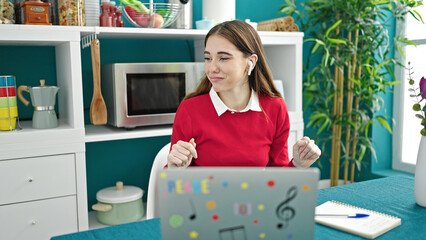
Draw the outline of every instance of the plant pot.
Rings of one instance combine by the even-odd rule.
[[[145,211],[144,210],[142,202],[143,190],[138,187],[132,186],[123,186],[123,182],[117,182],[116,187],[111,187],[103,189],[98,192],[96,196],[98,203],[93,205],[92,208],[93,210],[97,211],[97,220],[101,223],[107,225],[114,225],[132,222],[139,220],[143,217]]]
[[[420,143],[419,148],[416,165],[415,172],[414,189],[416,202],[419,206],[426,207],[426,137],[422,136]]]

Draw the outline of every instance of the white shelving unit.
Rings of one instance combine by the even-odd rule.
[[[33,235],[36,228],[26,227],[25,234],[33,239],[46,239],[51,236],[63,234],[74,231],[81,231],[89,229],[89,218],[87,202],[85,143],[171,135],[172,131],[171,126],[158,126],[137,128],[130,131],[103,126],[84,125],[84,115],[81,58],[81,38],[94,33],[100,40],[105,39],[167,39],[194,40],[195,61],[203,61],[205,30],[162,29],[82,27],[15,25],[0,25],[0,46],[51,46],[55,48],[57,83],[61,90],[58,94],[59,128],[40,130],[31,128],[31,122],[21,122],[23,130],[0,132],[0,169],[6,165],[15,170],[13,181],[22,182],[25,190],[17,193],[17,189],[7,188],[11,179],[1,179],[0,184],[0,191],[8,190],[10,194],[17,194],[13,201],[6,201],[5,194],[0,194],[0,221],[7,223],[0,226],[0,232],[9,234],[12,238],[27,225],[38,216],[43,220],[46,216],[57,217],[55,207],[46,208],[47,201],[57,201],[67,205],[60,207],[70,209],[73,221],[50,220],[52,225],[45,229],[42,235]],[[302,55],[303,33],[267,32],[259,32],[274,77],[283,81],[284,93],[290,116],[291,131],[289,141],[290,146],[303,135],[302,90]],[[29,181],[33,171],[38,172],[43,165],[47,175],[51,176],[50,183],[56,183],[54,172],[66,171],[73,178],[66,179],[74,184],[75,190],[54,194],[49,190],[43,195],[33,196],[33,186],[37,179]],[[43,162],[58,159],[76,167],[67,169],[65,164],[42,164]],[[11,214],[6,216],[2,214],[22,208],[24,214],[17,216]],[[30,170],[21,165],[29,160],[40,164],[40,168],[36,163]],[[30,202],[35,215],[25,213]],[[43,188],[42,184],[37,186]]]

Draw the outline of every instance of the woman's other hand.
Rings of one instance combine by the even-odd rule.
[[[311,140],[308,136],[307,138],[306,136],[301,139],[297,141],[293,147],[293,164],[297,167],[305,167],[305,168],[309,167],[319,158],[321,154],[321,150],[319,148],[314,142],[314,140]]]
[[[182,141],[178,141],[177,143],[173,145],[170,152],[168,156],[168,167],[187,167],[191,162],[192,158],[196,158],[198,157],[196,149],[195,150],[196,144],[194,138],[193,138],[188,142]]]

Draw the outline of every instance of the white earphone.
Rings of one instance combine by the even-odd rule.
[[[249,65],[248,76],[250,76],[251,72],[253,69],[253,62],[251,61],[249,61]]]

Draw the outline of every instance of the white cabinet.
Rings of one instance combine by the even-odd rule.
[[[85,143],[146,137],[165,136],[171,135],[171,127],[156,126],[137,129],[130,131],[102,126],[84,125],[84,115],[80,41],[84,37],[95,33],[102,43],[102,39],[145,39],[194,40],[194,61],[203,61],[205,30],[122,28],[9,25],[0,25],[0,46],[53,46],[55,50],[57,83],[60,88],[58,95],[59,128],[42,130],[31,128],[31,122],[21,122],[23,130],[0,132],[0,202],[0,218],[1,222],[0,231],[2,236],[6,233],[6,239],[44,239],[49,236],[88,229],[88,216],[85,153]],[[302,87],[302,55],[303,33],[275,32],[259,32],[273,76],[283,81],[284,93],[290,116],[291,131],[289,141],[289,149],[291,157],[291,147],[295,141],[303,136]]]
[[[52,129],[32,129],[30,121],[21,122],[22,130],[0,132],[0,193],[0,230],[2,239],[26,239],[43,240],[48,239],[52,236],[88,229],[88,220],[87,199],[84,131],[80,41],[80,29],[71,27],[52,26],[0,25],[0,46],[53,46],[55,50],[56,74],[57,83],[60,88],[58,99],[59,127]],[[22,71],[27,70],[22,65]]]
[[[64,154],[60,155],[4,160],[0,162],[0,189],[1,193],[0,198],[0,231],[3,239],[19,240],[34,239],[48,239],[55,235],[74,232],[79,230],[77,218],[78,214],[77,210],[76,173],[75,154]]]
[[[54,236],[77,232],[78,230],[76,196],[67,196],[65,197],[27,202],[0,206],[0,221],[2,226],[0,226],[1,232],[1,239],[14,240],[47,240]]]
[[[0,188],[2,193],[0,196],[0,205],[10,204],[41,199],[58,197],[72,195],[76,195],[75,176],[75,161],[74,154],[69,154],[65,155],[61,155],[29,158],[0,161]]]

